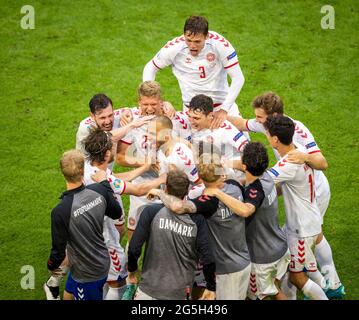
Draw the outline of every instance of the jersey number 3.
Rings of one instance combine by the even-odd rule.
[[[206,75],[204,66],[199,66],[199,70],[201,71],[200,76],[200,78],[206,78]]]

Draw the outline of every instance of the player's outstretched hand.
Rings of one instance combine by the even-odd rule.
[[[154,200],[157,196],[159,199],[159,197],[161,190],[159,189],[151,189],[147,194],[146,196],[148,200]]]
[[[95,182],[100,182],[106,180],[107,180],[106,173],[104,170],[100,170],[96,171],[92,176],[91,174],[91,177]]]
[[[145,116],[141,118],[130,123],[130,126],[133,128],[137,128],[142,126],[147,123],[151,120],[156,117],[155,115],[151,115],[149,116]]]
[[[213,291],[211,291],[207,289],[205,289],[202,295],[199,299],[200,300],[215,300],[216,296],[215,292]]]
[[[287,158],[288,162],[290,162],[298,164],[303,164],[306,162],[307,158],[307,154],[298,150],[291,150],[293,151],[289,151],[288,154]]]
[[[120,119],[120,123],[122,127],[125,126],[131,122],[132,122],[133,118],[132,113],[130,109],[124,109],[122,112]]]
[[[162,105],[162,110],[163,108],[164,115],[171,119],[173,118],[176,112],[175,108],[173,106],[170,102],[166,101],[164,101]]]
[[[220,111],[213,112],[213,117],[214,117],[211,125],[211,129],[215,129],[219,128],[222,123],[226,120],[227,116],[227,112],[224,110],[218,110]]]

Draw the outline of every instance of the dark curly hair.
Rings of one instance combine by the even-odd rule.
[[[267,168],[269,163],[269,159],[268,156],[267,151],[263,144],[259,142],[249,142],[244,148],[242,158],[242,163],[246,165],[246,170],[254,176],[261,176]]]
[[[90,162],[95,161],[102,164],[105,160],[105,156],[107,151],[112,149],[113,143],[111,138],[112,134],[109,132],[104,131],[99,128],[96,128],[91,131],[89,135],[85,138],[84,143],[85,150],[87,154],[87,158]]]
[[[285,116],[281,115],[277,114],[279,115],[272,115],[268,116],[266,121],[264,124],[264,126],[271,136],[277,136],[277,137],[281,143],[285,145],[289,145],[292,143],[292,139],[295,131],[295,125],[293,121],[289,118]]]

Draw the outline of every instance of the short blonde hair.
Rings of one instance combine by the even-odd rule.
[[[74,183],[79,182],[82,180],[84,173],[84,156],[79,150],[73,149],[72,150],[66,151],[63,155],[60,161],[60,165],[61,171],[65,178],[67,182],[70,182]]]
[[[197,166],[198,172],[199,177],[205,182],[206,182],[210,183],[215,182],[220,179],[223,174],[224,171],[221,162],[221,160],[218,154],[214,154],[204,153],[199,157],[199,162]]]
[[[161,88],[160,84],[156,81],[146,81],[142,83],[141,83],[138,88],[138,96],[140,100],[141,96],[152,97],[161,97]]]

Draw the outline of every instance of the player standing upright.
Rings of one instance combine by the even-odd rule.
[[[214,102],[215,116],[215,120],[212,126],[217,127],[224,121],[227,114],[238,115],[238,107],[235,101],[244,83],[244,77],[238,62],[237,53],[230,43],[221,35],[213,31],[208,31],[208,22],[204,17],[198,16],[191,16],[185,22],[183,35],[175,38],[167,43],[144,68],[143,77],[143,81],[150,80],[154,80],[157,72],[162,69],[168,66],[172,66],[172,70],[178,81],[182,93],[183,107],[185,112],[191,100],[195,95],[204,94],[211,97]],[[231,86],[228,85],[227,74],[231,79]]]
[[[329,205],[331,195],[329,183],[323,171],[328,167],[327,162],[313,136],[309,130],[304,124],[297,120],[292,119],[295,124],[295,131],[293,137],[293,142],[304,147],[303,151],[293,150],[288,153],[288,161],[310,165],[314,170],[314,176],[316,183],[315,188],[316,200],[321,213],[322,221]],[[229,117],[229,120],[236,125],[239,130],[247,130],[251,132],[258,132],[266,134],[266,131],[263,125],[269,115],[284,114],[283,100],[273,92],[266,92],[256,97],[253,101],[253,107],[256,118],[247,120],[241,118]],[[345,295],[344,288],[339,278],[334,262],[331,247],[322,232],[315,246],[315,255],[322,272],[329,284],[329,288],[326,293],[329,298],[341,298]],[[277,151],[273,148],[275,155],[278,161],[280,157]]]
[[[117,174],[113,174],[108,167],[113,160],[114,156],[112,149],[113,141],[112,143],[111,134],[100,129],[94,129],[84,141],[85,150],[88,156],[88,160],[85,164],[84,183],[87,185],[94,183],[94,174],[100,170],[105,171],[108,179],[118,201],[121,202],[121,194],[129,194],[139,196],[145,195],[153,186],[158,186],[165,181],[164,176],[156,179],[150,182],[140,184],[135,186],[130,181],[150,169],[150,165],[146,164],[132,171]],[[115,221],[105,217],[104,226],[104,237],[111,259],[111,265],[107,280],[109,287],[105,300],[120,300],[122,291],[125,287],[125,279],[127,275],[125,264],[125,258],[124,251],[120,244],[119,232],[115,229]]]
[[[242,217],[246,218],[246,238],[252,264],[248,296],[252,299],[271,297],[277,300],[286,300],[287,298],[279,288],[279,282],[283,277],[287,270],[288,265],[290,261],[290,254],[288,249],[287,240],[284,231],[280,228],[278,220],[278,205],[276,188],[273,180],[266,171],[269,161],[265,147],[259,142],[247,144],[243,152],[243,169],[246,175],[246,183],[244,189],[243,201],[233,197],[216,188],[205,188],[204,194],[216,197],[235,213]]]
[[[315,300],[329,300],[323,290],[326,286],[326,282],[322,276],[317,270],[317,265],[313,250],[317,239],[321,232],[321,218],[320,211],[315,200],[315,182],[313,169],[307,165],[303,164],[296,164],[288,162],[287,155],[289,151],[297,149],[292,140],[295,129],[295,125],[292,120],[287,117],[280,115],[275,116],[269,116],[264,124],[268,132],[268,140],[272,147],[276,149],[282,158],[268,172],[276,183],[280,183],[283,196],[286,215],[286,230],[289,249],[291,253],[291,261],[289,269],[290,273],[290,281],[309,298]],[[308,278],[306,272],[313,273],[316,277],[315,282]]]

